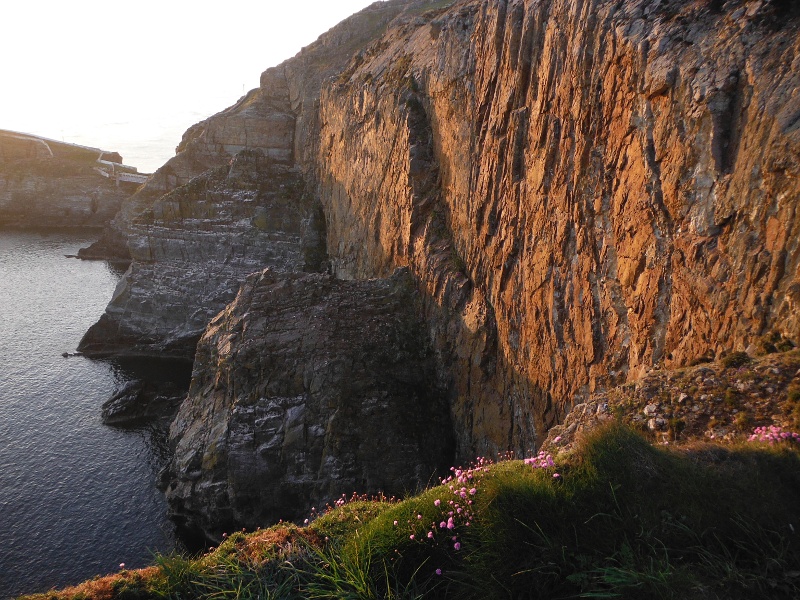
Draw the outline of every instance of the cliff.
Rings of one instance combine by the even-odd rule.
[[[543,433],[591,391],[638,378],[655,366],[676,367],[704,355],[744,349],[771,329],[798,340],[797,174],[800,137],[797,60],[800,43],[796,10],[778,3],[557,2],[459,2],[445,12],[388,31],[374,53],[323,92],[319,187],[327,218],[328,249],[335,273],[343,277],[381,276],[397,264],[408,264],[429,303],[427,312],[433,341],[442,351],[444,372],[449,378],[460,455],[534,448]]]
[[[136,184],[122,183],[101,174],[116,166],[122,168],[122,158],[118,153],[68,144],[31,135],[0,130],[0,225],[15,227],[100,227],[108,225],[123,203],[136,188]],[[124,171],[135,173],[135,169],[125,167]]]
[[[295,58],[263,74],[261,85],[236,105],[188,130],[177,153],[116,217],[113,231],[127,240],[134,263],[97,329],[89,333],[85,348],[97,353],[172,352],[189,356],[208,318],[232,300],[246,272],[272,266],[271,277],[293,283],[296,271],[328,270],[337,280],[382,280],[404,266],[419,296],[412,307],[423,328],[419,349],[433,360],[432,386],[446,399],[457,459],[509,450],[518,455],[533,450],[572,407],[616,385],[636,381],[655,368],[673,369],[698,359],[749,349],[771,332],[790,343],[799,341],[800,262],[797,209],[800,166],[800,14],[795,4],[780,1],[603,0],[404,2],[374,4],[333,30]],[[267,517],[254,507],[273,502],[261,479],[249,489],[231,482],[256,459],[256,446],[239,446],[220,463],[211,440],[231,439],[242,431],[281,439],[289,425],[257,418],[258,410],[232,428],[238,397],[260,405],[259,382],[239,353],[239,340],[215,320],[194,363],[197,381],[171,431],[178,456],[195,456],[192,469],[177,457],[165,478],[177,490],[176,511],[191,505],[208,531],[218,521]],[[250,203],[238,195],[239,178],[225,167],[240,150],[260,152],[267,167],[254,166],[259,197]],[[255,322],[282,310],[245,291],[228,310]],[[274,261],[275,237],[285,234],[290,221],[292,256],[311,246],[314,261]],[[280,189],[289,189],[285,208],[263,222],[256,215]],[[258,467],[280,486],[290,480],[277,456]],[[322,428],[324,439],[337,440],[321,411],[302,431]],[[302,405],[316,405],[310,388],[299,386],[290,396]],[[258,342],[266,356],[282,348],[279,334]],[[389,306],[382,319],[407,319],[400,307]],[[354,346],[353,361],[364,361],[371,353]],[[278,171],[297,183],[276,186]],[[221,411],[212,419],[204,416],[212,405]],[[287,503],[270,516],[296,509]],[[239,239],[254,240],[242,251]]]

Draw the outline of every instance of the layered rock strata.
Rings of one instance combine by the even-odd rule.
[[[428,486],[452,459],[448,406],[436,389],[434,360],[427,348],[425,329],[418,315],[418,299],[412,279],[404,271],[384,280],[342,281],[324,274],[286,275],[267,270],[249,277],[234,301],[212,321],[199,344],[189,399],[181,407],[170,433],[175,455],[169,467],[167,496],[175,515],[214,538],[236,526],[256,527],[282,518],[301,519],[313,505],[319,506],[341,495],[373,490],[398,495]]]
[[[70,145],[29,135],[0,130],[0,226],[23,227],[103,227],[109,223],[137,186],[124,183],[119,185],[99,173],[97,159],[102,158],[121,162],[122,158],[116,153]]]
[[[175,156],[162,166],[119,212],[99,243],[79,254],[85,258],[128,258],[134,260],[98,325],[94,326],[79,348],[92,355],[162,354],[192,359],[197,340],[208,321],[232,299],[245,275],[268,266],[279,271],[319,270],[324,267],[324,220],[319,205],[303,190],[316,154],[319,96],[322,82],[341,71],[353,54],[380,35],[394,17],[410,6],[429,4],[419,0],[397,0],[375,4],[344,21],[292,59],[261,74],[261,87],[248,93],[236,104],[187,130]],[[263,197],[255,200],[233,190],[208,197],[203,182],[217,169],[225,169],[240,153],[259,152],[270,169],[254,166],[251,170],[260,181],[256,185]],[[170,208],[176,202],[197,207],[189,215]],[[303,260],[285,258],[287,252],[306,254]],[[239,174],[232,172],[226,179],[234,187]],[[281,196],[281,208],[265,196]],[[270,212],[268,217],[256,215],[256,210]]]
[[[324,245],[310,197],[305,192],[304,183],[296,169],[275,163],[259,150],[247,150],[239,153],[229,166],[212,170],[162,197],[130,224],[131,235],[129,246],[133,262],[118,286],[104,315],[85,335],[78,348],[88,356],[137,355],[192,359],[198,339],[211,318],[233,299],[245,276],[268,265],[278,272],[296,272],[319,269]]]

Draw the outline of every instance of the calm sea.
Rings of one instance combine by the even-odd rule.
[[[65,257],[94,240],[93,236],[46,232],[0,232],[0,514],[0,599],[17,594],[47,590],[118,570],[121,562],[132,568],[150,563],[153,551],[170,552],[175,543],[173,527],[167,518],[165,500],[155,486],[155,478],[165,459],[164,435],[151,427],[125,431],[105,426],[100,422],[100,407],[122,383],[150,368],[146,365],[126,366],[76,357],[64,358],[61,353],[74,351],[83,333],[102,313],[122,273],[103,262],[87,262]]]

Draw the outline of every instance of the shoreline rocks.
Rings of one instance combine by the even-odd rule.
[[[160,356],[193,359],[197,342],[209,321],[233,299],[246,275],[269,266],[281,272],[317,271],[324,253],[314,205],[297,170],[273,162],[258,149],[239,152],[230,165],[208,172],[164,196],[130,225],[137,232],[129,238],[128,247],[133,260],[100,320],[87,331],[77,349],[89,356]]]
[[[128,382],[107,401],[102,405],[101,417],[103,424],[119,427],[131,427],[158,421],[168,424],[173,420],[181,403],[186,395],[186,390],[171,382],[163,382],[159,384],[149,381],[136,379]]]

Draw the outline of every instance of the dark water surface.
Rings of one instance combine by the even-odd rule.
[[[163,434],[148,428],[124,431],[102,425],[99,408],[119,386],[132,377],[131,367],[77,357],[63,358],[61,353],[74,351],[85,330],[103,313],[121,273],[104,262],[87,262],[65,257],[94,240],[92,235],[45,232],[0,232],[0,454],[0,598],[44,590],[116,571],[122,561],[130,568],[150,563],[153,551],[170,551],[175,545],[173,526],[168,520],[163,496],[155,487],[156,474],[166,460]]]

